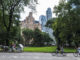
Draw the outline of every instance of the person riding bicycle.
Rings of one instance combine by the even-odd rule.
[[[80,56],[80,47],[78,47],[78,52]]]
[[[59,53],[60,51],[60,47],[57,47],[56,53]]]
[[[63,45],[61,48],[61,54],[65,53],[64,52]]]

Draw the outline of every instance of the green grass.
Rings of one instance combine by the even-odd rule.
[[[65,48],[64,51],[65,52],[71,53],[76,52],[76,49],[69,48]]]
[[[56,46],[53,46],[49,47],[26,47],[24,48],[24,52],[42,52],[47,53],[56,52]],[[64,52],[71,53],[77,51],[74,49],[68,48],[64,48]]]
[[[24,50],[24,52],[52,52],[56,50],[56,47],[25,47]]]

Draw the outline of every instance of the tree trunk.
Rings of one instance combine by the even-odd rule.
[[[12,23],[13,11],[13,9],[11,9],[9,15],[9,24],[7,30],[7,36],[6,45],[9,46],[10,44],[9,45],[10,39],[10,34]]]

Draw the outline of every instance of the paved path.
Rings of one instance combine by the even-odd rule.
[[[80,56],[78,57],[74,57],[72,53],[66,54],[66,56],[64,56],[64,57],[60,55],[58,56],[52,56],[52,54],[50,53],[33,53],[25,52],[27,53],[23,52],[25,53],[0,53],[0,60],[80,60]]]

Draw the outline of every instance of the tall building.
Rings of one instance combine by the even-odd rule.
[[[33,12],[30,12],[28,17],[25,17],[27,18],[23,21],[21,21],[21,29],[26,28],[33,30],[37,28],[41,30],[41,23],[40,25],[39,21],[36,21],[33,16],[32,13]]]
[[[46,13],[46,15],[47,21],[51,19],[52,19],[52,13],[51,8],[47,8]],[[53,32],[50,28],[46,27],[46,32],[49,33],[52,31]]]
[[[56,43],[55,38],[53,34],[53,29],[48,27],[46,27],[46,31],[53,40],[54,42],[55,45]],[[52,13],[51,8],[48,8],[46,12],[47,21],[51,19],[52,19]]]
[[[42,28],[41,28],[44,33],[46,29],[46,27],[45,26],[47,21],[46,16],[42,15],[39,17],[39,19],[41,23]]]
[[[51,8],[48,8],[46,12],[47,21],[48,20],[52,18],[52,13]]]
[[[51,8],[48,8],[46,11],[46,16],[42,15],[39,17],[41,18],[39,18],[41,22],[42,32],[45,32],[49,34],[49,36],[53,39],[54,43],[52,41],[52,44],[55,44],[56,43],[55,38],[53,35],[53,29],[50,28],[45,26],[48,20],[52,19],[52,13]]]
[[[46,12],[46,16],[42,15],[40,16],[39,20],[41,21],[42,31],[48,33],[49,33],[49,29],[52,31],[51,29],[45,26],[48,20],[52,18],[52,13],[51,8],[47,8]]]

